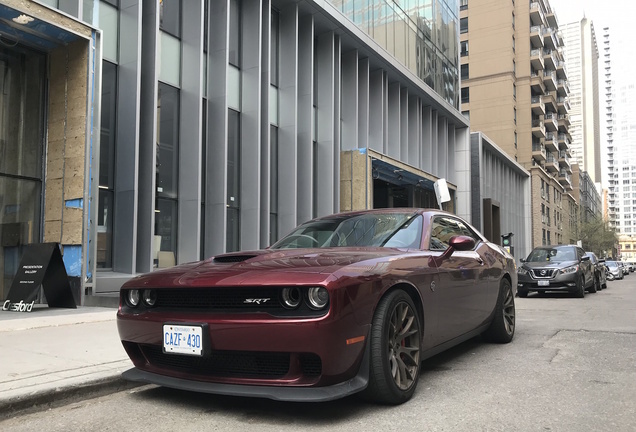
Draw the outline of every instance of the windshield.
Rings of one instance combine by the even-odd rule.
[[[618,267],[618,264],[616,262],[612,261],[607,261],[606,264],[608,267],[612,267],[613,268]]]
[[[526,261],[529,262],[553,262],[576,261],[577,259],[575,249],[571,247],[566,247],[564,248],[541,248],[535,249],[531,252]]]
[[[308,222],[298,227],[288,235],[274,244],[270,249],[311,248],[346,247],[382,247],[419,248],[421,240],[422,224],[422,217],[409,213],[370,213],[354,216],[340,215]]]

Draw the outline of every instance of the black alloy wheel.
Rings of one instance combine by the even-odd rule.
[[[492,342],[499,343],[509,343],[513,338],[515,330],[516,316],[515,304],[510,282],[506,279],[502,279],[498,297],[493,316],[493,319],[489,327],[483,334],[486,339]]]
[[[403,290],[395,290],[386,295],[380,302],[376,310],[372,323],[370,341],[370,361],[369,384],[363,395],[369,399],[381,403],[397,405],[408,401],[412,396],[416,388],[420,370],[421,327],[420,320],[412,300]]]
[[[592,285],[588,290],[589,293],[595,293],[599,290],[598,287],[598,281],[595,275],[593,275],[593,281]]]

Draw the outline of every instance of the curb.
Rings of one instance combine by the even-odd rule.
[[[26,395],[4,400],[0,400],[0,421],[19,415],[28,414],[67,405],[71,403],[104,396],[141,386],[146,384],[132,382],[122,378],[121,374],[117,374],[109,377],[101,378],[86,382],[80,385],[45,390]]]

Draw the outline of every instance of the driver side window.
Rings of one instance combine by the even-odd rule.
[[[453,236],[462,235],[472,237],[477,242],[478,240],[468,227],[465,224],[458,220],[450,217],[438,216],[433,221],[429,248],[432,250],[444,250],[448,248],[450,240]]]

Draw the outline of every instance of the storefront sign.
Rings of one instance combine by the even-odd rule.
[[[43,289],[49,307],[76,308],[76,306],[58,243],[42,243],[40,244],[32,244],[25,246],[23,256],[7,297],[2,306],[2,311],[31,312],[41,285]]]

